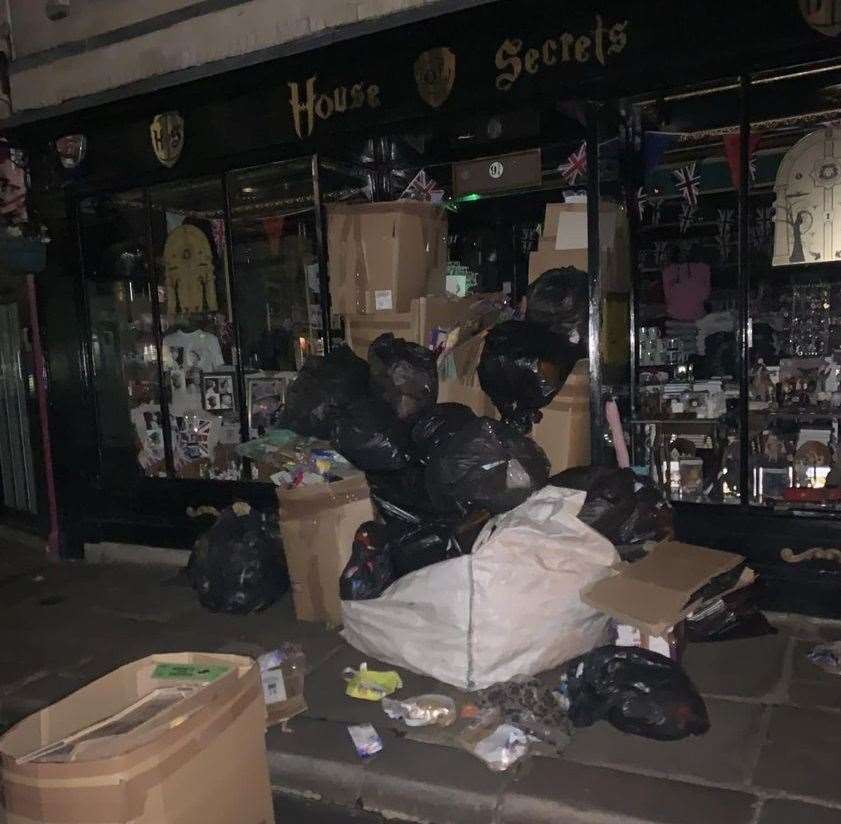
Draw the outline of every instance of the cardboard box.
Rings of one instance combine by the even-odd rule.
[[[708,598],[720,596],[753,580],[753,572],[745,568],[745,559],[739,555],[673,541],[667,541],[659,544],[641,560],[623,566],[614,574],[586,587],[580,594],[584,602],[613,617],[621,623],[632,625],[651,636],[661,636],[681,621]]]
[[[345,316],[345,334],[347,343],[358,356],[367,359],[368,347],[379,335],[389,332],[400,338],[425,346],[429,345],[431,332],[437,328],[451,330],[467,322],[473,309],[483,300],[499,298],[499,294],[477,294],[462,298],[443,296],[434,296],[417,298],[411,301],[410,310],[404,313],[394,312],[379,312],[372,314],[349,314]]]
[[[321,621],[339,625],[341,621],[341,603],[339,593],[339,579],[350,557],[355,532],[362,522],[375,519],[369,488],[364,475],[332,483],[298,487],[292,490],[277,489],[280,512],[280,529],[292,585],[292,593],[296,617],[303,621]]]
[[[328,269],[333,312],[340,314],[384,312],[408,312],[412,300],[428,293],[443,291],[447,260],[447,212],[439,205],[413,201],[394,201],[381,203],[349,204],[335,204],[327,206],[328,226]]]
[[[274,820],[265,743],[266,712],[258,667],[253,660],[237,656],[194,653],[156,654],[120,668],[15,725],[0,740],[4,802],[7,824],[33,824],[37,822],[132,824],[178,824],[185,822],[268,824]],[[163,686],[171,688],[185,681],[156,677],[158,664],[222,666],[229,669],[197,691],[121,734],[116,732],[75,745],[74,760],[59,763],[39,761],[19,762],[22,757],[119,713]]]
[[[589,360],[583,359],[577,363],[561,389],[549,405],[542,409],[543,419],[533,427],[532,438],[544,449],[551,464],[551,473],[555,474],[571,467],[589,465],[591,460],[590,439],[590,421]]]
[[[440,357],[438,364],[439,384],[438,403],[450,402],[463,404],[471,408],[476,415],[497,418],[497,411],[491,400],[481,388],[477,370],[485,340],[485,333],[480,333],[460,344]]]
[[[674,627],[668,628],[662,635],[651,635],[634,626],[626,624],[617,624],[616,629],[616,646],[631,646],[649,650],[677,662],[681,660],[685,644],[685,626],[683,622]]]

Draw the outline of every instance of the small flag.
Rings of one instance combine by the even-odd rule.
[[[422,169],[415,175],[400,196],[399,200],[413,200],[440,203],[443,199],[444,191],[440,188],[435,180],[427,177],[425,170]]]
[[[644,222],[645,214],[645,209],[649,202],[649,197],[645,187],[639,187],[636,194],[637,200],[637,208],[638,208],[640,223]]]
[[[684,203],[681,208],[681,212],[679,221],[680,233],[684,235],[691,225],[696,222],[697,212],[697,205],[691,205],[688,203]]]
[[[700,175],[696,170],[696,160],[692,163],[679,169],[673,170],[672,173],[676,180],[676,188],[687,204],[691,207],[696,207],[698,203],[700,191]]]
[[[571,185],[575,185],[576,181],[587,172],[587,160],[586,143],[584,140],[578,149],[570,155],[566,163],[559,165],[558,169],[561,173],[562,177]]]
[[[732,134],[725,135],[723,139],[724,148],[731,175],[731,180],[735,189],[740,188],[741,180],[740,131]],[[754,154],[761,138],[761,134],[751,131],[748,143],[748,152],[750,175],[752,182],[756,177],[756,163]]]
[[[774,206],[769,207],[760,207],[755,210],[752,231],[752,244],[757,250],[761,250],[769,246],[773,231],[774,219]]]
[[[735,221],[735,213],[734,209],[717,209],[717,235],[716,239],[718,244],[721,261],[725,262],[729,259]]]

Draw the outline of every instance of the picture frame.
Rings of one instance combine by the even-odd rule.
[[[245,375],[246,401],[249,432],[261,434],[271,427],[273,420],[285,404],[287,387],[297,376],[296,372],[265,371]]]
[[[204,372],[201,378],[201,397],[202,407],[205,411],[213,413],[222,413],[235,410],[237,406],[236,395],[236,380],[234,372]]]

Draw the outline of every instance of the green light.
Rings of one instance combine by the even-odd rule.
[[[463,202],[472,202],[477,201],[481,199],[481,195],[476,193],[465,195],[462,199]]]

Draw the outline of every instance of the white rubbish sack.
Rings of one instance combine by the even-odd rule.
[[[609,618],[582,602],[579,593],[583,587],[605,576],[618,557],[612,544],[577,518],[586,493],[547,486],[518,507],[489,521],[477,539],[472,554],[431,565],[398,579],[378,599],[342,602],[345,640],[366,655],[468,690],[481,689],[519,674],[532,675],[551,668],[604,642]]]

